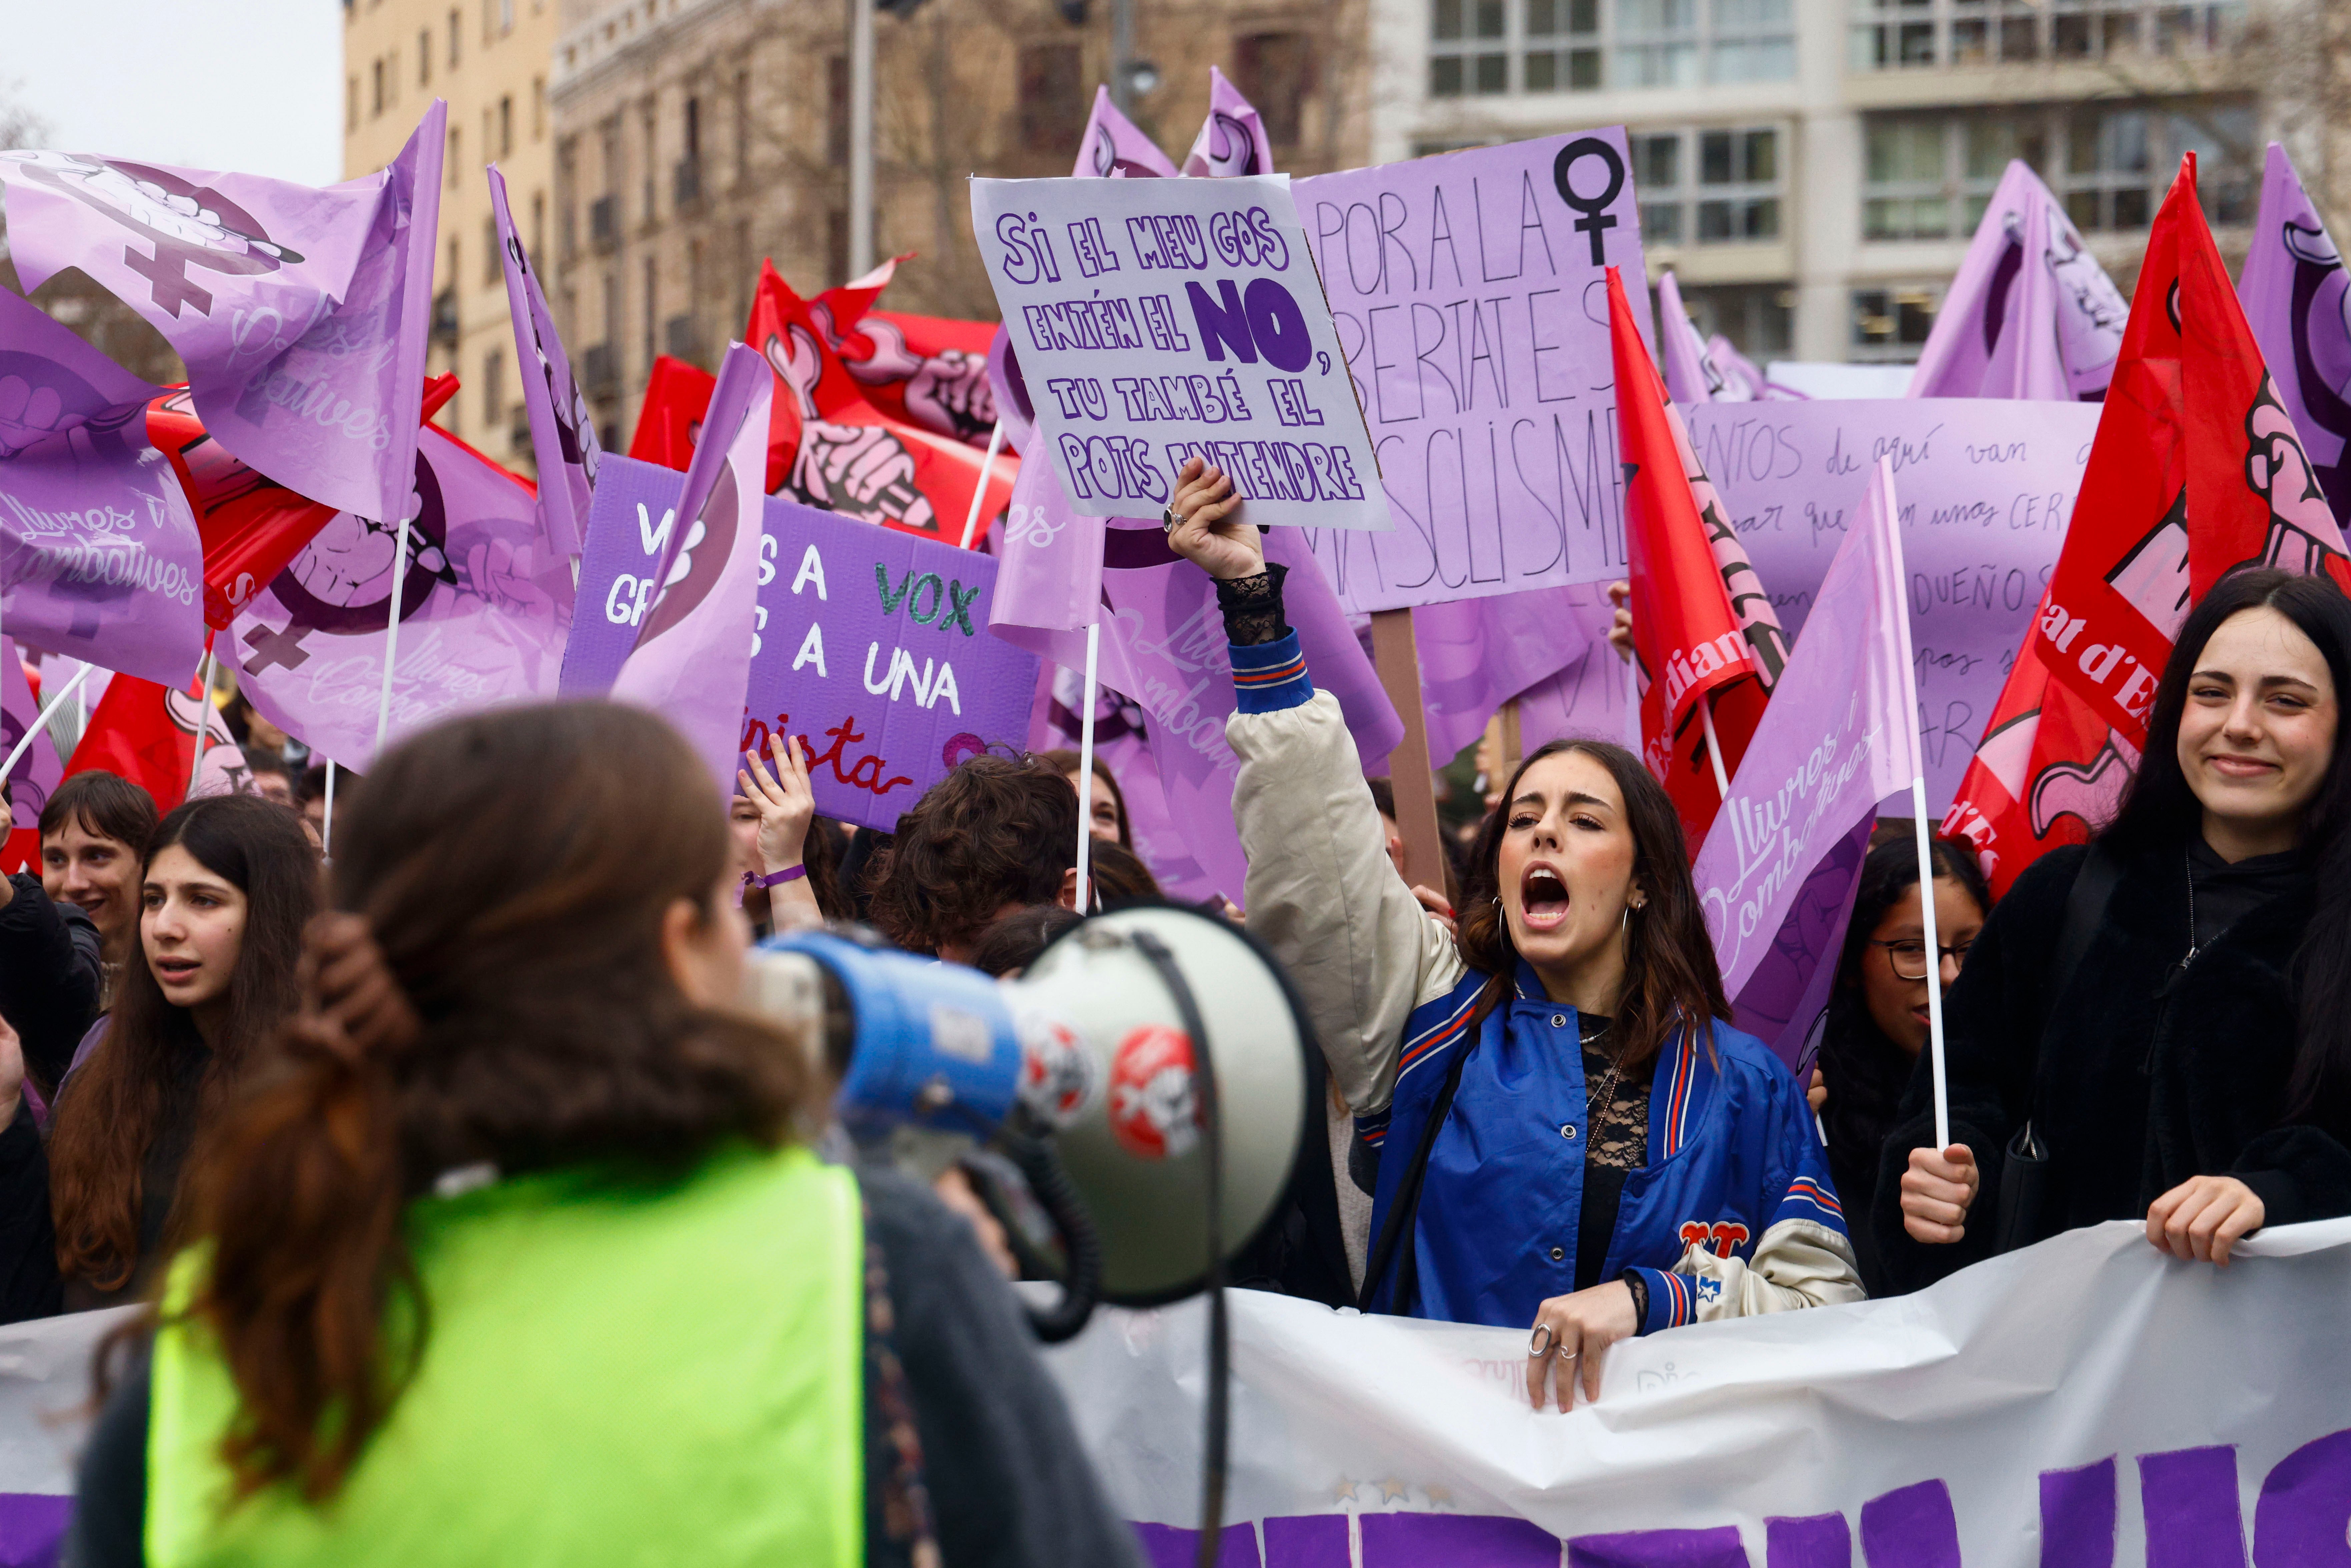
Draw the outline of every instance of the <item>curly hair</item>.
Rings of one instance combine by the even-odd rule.
[[[1078,795],[1061,772],[1037,758],[982,755],[965,760],[900,818],[895,833],[871,873],[871,915],[874,924],[890,940],[911,951],[929,952],[972,940],[1007,907],[1055,902],[1074,862],[1080,820]]]
[[[1480,1019],[1508,997],[1518,958],[1499,899],[1499,853],[1520,781],[1534,764],[1571,751],[1591,758],[1609,773],[1623,799],[1635,849],[1633,871],[1648,900],[1628,922],[1625,984],[1615,1020],[1627,1070],[1653,1061],[1679,1020],[1731,1018],[1713,946],[1701,916],[1679,821],[1668,795],[1636,757],[1622,747],[1584,738],[1549,742],[1522,761],[1502,793],[1503,809],[1489,813],[1473,845],[1458,926],[1458,946],[1465,965],[1489,977],[1476,1009]]]

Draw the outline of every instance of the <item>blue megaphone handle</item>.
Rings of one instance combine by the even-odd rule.
[[[841,1116],[852,1132],[871,1134],[907,1122],[986,1135],[1007,1118],[1016,1102],[1023,1060],[1012,1016],[996,982],[977,970],[893,951],[870,949],[825,933],[806,932],[773,937],[761,944],[762,950],[800,952],[824,967],[840,982],[852,1010],[856,1045],[838,1098]]]

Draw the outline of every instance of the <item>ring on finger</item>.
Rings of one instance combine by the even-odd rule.
[[[1173,510],[1172,505],[1163,508],[1163,531],[1171,534],[1174,528],[1183,521]]]
[[[1541,1359],[1552,1354],[1556,1346],[1555,1335],[1551,1325],[1546,1322],[1537,1324],[1531,1335],[1529,1359]]]

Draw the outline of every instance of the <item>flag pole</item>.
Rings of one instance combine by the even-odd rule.
[[[383,674],[381,692],[376,751],[381,754],[388,732],[396,653],[397,634],[402,620],[402,601],[407,570],[411,521],[403,516],[397,533],[386,642],[383,653]]]
[[[211,716],[211,694],[214,655],[212,633],[208,631],[199,673],[198,690],[197,727],[190,772],[184,795],[193,795],[201,768]]]
[[[1941,958],[1934,898],[1934,877],[1930,825],[1923,771],[1914,770],[1911,785],[1923,939],[1927,952],[1930,1063],[1937,1154],[1950,1146],[1948,1071],[1940,978]],[[1922,769],[1925,751],[1917,733],[1917,709],[1911,632],[1903,585],[1907,573],[1898,509],[1894,501],[1890,458],[1881,458],[1871,483],[1884,489],[1883,525],[1887,531],[1886,570],[1892,578],[1886,602],[1900,607],[1896,615],[1902,659],[1902,694],[1912,731],[1912,754]]]
[[[1075,861],[1078,909],[1081,915],[1091,911],[1092,903],[1090,879],[1092,768],[1094,750],[1100,622],[1098,618],[1088,626],[1081,721],[1080,768],[1075,785],[1080,804],[1078,839]]]
[[[84,662],[79,671],[53,695],[39,712],[34,723],[0,764],[0,783],[5,783],[37,735],[46,729],[48,720],[63,704],[72,697],[95,666]]]
[[[326,763],[324,806],[321,836],[321,858],[331,858],[331,836],[338,765],[330,758]]]
[[[1004,425],[999,418],[994,425],[978,481],[975,487],[961,540],[961,548],[967,549],[971,548],[983,507],[987,488],[992,477],[993,465],[1004,444]]]
[[[1711,714],[1710,696],[1702,692],[1698,705],[1701,717],[1704,737],[1714,778],[1718,785],[1719,800],[1727,799],[1728,783],[1715,726]]]

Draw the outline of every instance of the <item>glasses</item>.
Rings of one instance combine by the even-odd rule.
[[[1928,973],[1927,944],[1921,939],[1882,941],[1873,939],[1869,945],[1885,948],[1890,966],[1897,977],[1913,981],[1924,980]],[[1963,967],[1971,940],[1955,945],[1938,947],[1940,956],[1950,959],[1956,966]]]

